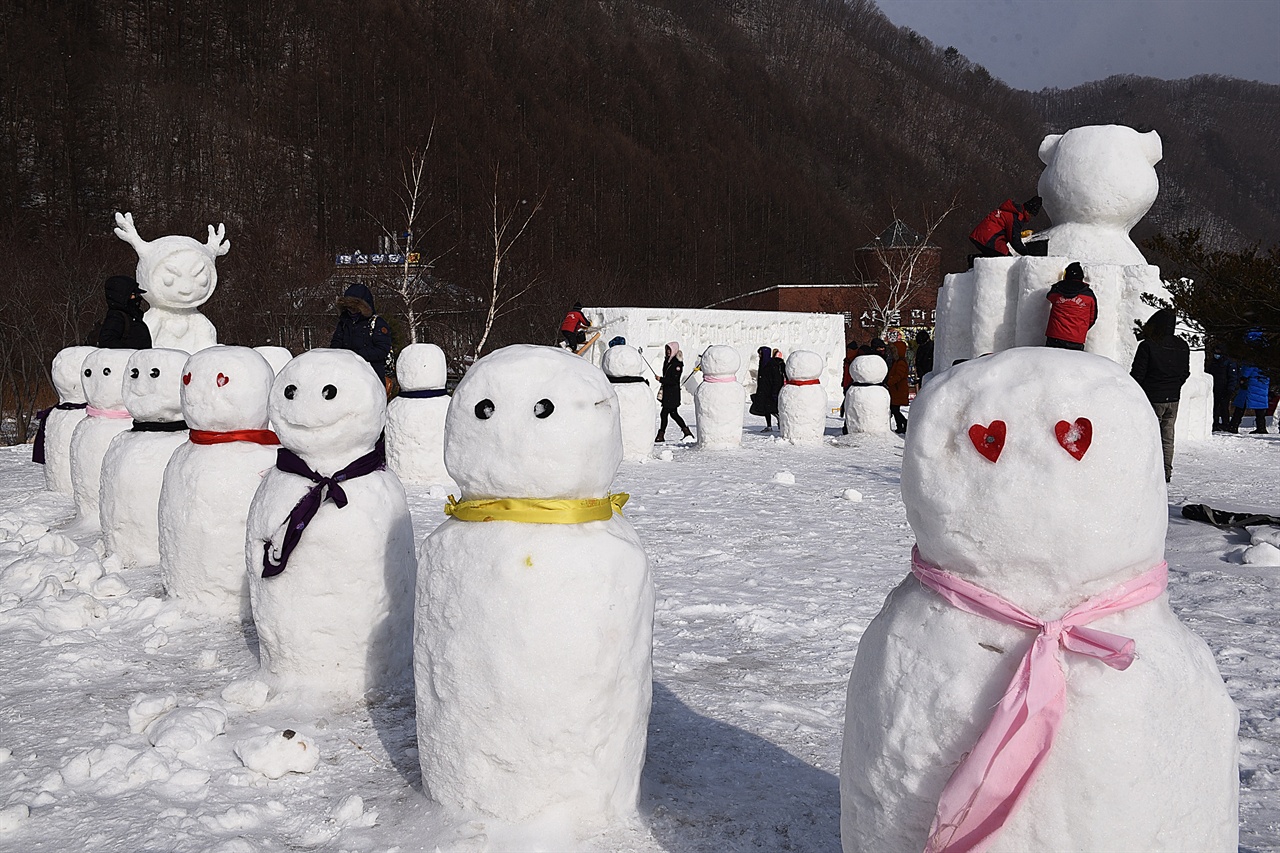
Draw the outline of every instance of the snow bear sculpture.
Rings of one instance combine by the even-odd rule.
[[[1156,130],[1141,133],[1122,125],[1099,125],[1074,128],[1065,133],[1046,136],[1039,149],[1039,157],[1046,167],[1037,184],[1045,209],[1055,225],[1036,236],[1049,238],[1048,254],[1083,261],[1121,265],[1146,264],[1146,259],[1128,235],[1130,230],[1147,213],[1158,195],[1159,183],[1154,167],[1162,158],[1162,142]]]
[[[860,641],[848,689],[841,775],[841,835],[845,852],[890,850],[1235,851],[1237,847],[1237,713],[1206,644],[1181,624],[1169,606],[1163,553],[1168,515],[1159,432],[1145,396],[1123,368],[1100,356],[1043,348],[1015,349],[956,366],[931,379],[914,401],[902,466],[902,498],[918,544],[912,572],[892,593]]]
[[[116,212],[114,234],[134,248],[139,258],[135,276],[150,306],[143,316],[155,347],[180,349],[190,353],[217,344],[216,328],[197,309],[209,299],[217,284],[216,259],[229,251],[230,243],[225,237],[225,225],[209,226],[207,242],[203,244],[189,237],[177,235],[165,236],[152,241],[143,240],[136,230],[131,213]]]

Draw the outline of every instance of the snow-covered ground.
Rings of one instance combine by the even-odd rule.
[[[73,513],[70,501],[41,491],[42,475],[24,447],[0,449],[0,851],[405,851],[511,849],[477,822],[451,827],[421,793],[411,697],[388,697],[339,713],[278,702],[255,708],[254,698],[223,688],[255,671],[254,634],[192,618],[162,597],[156,569],[124,570],[103,563],[91,538],[71,539],[53,530]],[[620,851],[834,851],[839,849],[838,766],[846,684],[862,632],[908,569],[912,538],[898,494],[902,439],[888,437],[802,450],[756,433],[761,421],[750,416],[741,451],[713,453],[669,443],[673,459],[624,464],[614,486],[633,495],[626,509],[651,557],[657,590],[653,708],[639,824],[592,839],[589,849]],[[1241,564],[1248,536],[1182,520],[1176,509],[1183,501],[1280,513],[1280,436],[1240,435],[1179,449],[1172,486],[1168,554],[1173,608],[1211,647],[1241,715],[1241,850],[1280,850],[1280,567]],[[443,519],[441,493],[408,488],[418,539]],[[292,761],[315,756],[315,770],[270,778]]]

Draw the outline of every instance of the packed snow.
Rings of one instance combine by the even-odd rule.
[[[255,629],[184,610],[182,602],[164,599],[157,567],[126,568],[102,556],[97,534],[60,528],[76,514],[72,499],[43,489],[44,474],[25,447],[0,449],[0,849],[38,853],[72,850],[259,851],[518,850],[522,844],[483,819],[453,822],[422,793],[412,693],[376,693],[359,702],[320,706],[270,692],[259,676]],[[835,447],[840,422],[829,417],[826,444],[803,448],[756,432],[763,420],[748,416],[738,453],[703,453],[688,445],[667,445],[646,464],[623,463],[611,488],[632,495],[623,511],[648,555],[657,594],[653,643],[653,698],[637,820],[589,838],[583,849],[618,851],[830,851],[840,849],[839,772],[846,686],[862,634],[909,569],[913,537],[899,491],[903,444],[898,436],[849,436]],[[1176,506],[1187,501],[1280,514],[1273,478],[1280,458],[1278,436],[1217,435],[1179,449],[1172,478],[1167,541],[1170,604],[1181,622],[1206,641],[1240,715],[1240,845],[1247,851],[1280,850],[1280,631],[1276,615],[1280,586],[1274,566],[1244,556],[1280,543],[1280,529],[1224,530],[1182,519]],[[408,486],[415,542],[420,542],[445,519],[440,490]]]

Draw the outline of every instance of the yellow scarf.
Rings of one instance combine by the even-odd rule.
[[[462,521],[512,521],[526,523],[571,524],[610,519],[615,511],[621,514],[621,510],[630,497],[625,493],[616,493],[603,498],[575,499],[522,499],[518,498],[459,501],[451,494],[444,510],[445,514]]]

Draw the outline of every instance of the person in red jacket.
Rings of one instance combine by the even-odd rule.
[[[1021,239],[1022,225],[1028,222],[1040,212],[1042,204],[1042,197],[1036,196],[1019,205],[1008,198],[998,208],[987,215],[970,234],[970,240],[978,248],[980,257],[997,257],[1010,255],[1010,246],[1021,255],[1030,254]]]
[[[572,310],[568,313],[562,323],[560,330],[566,344],[570,350],[576,351],[581,348],[586,341],[586,330],[590,325],[582,311],[582,303],[575,303]]]
[[[1078,350],[1083,350],[1087,333],[1097,320],[1097,299],[1085,279],[1082,267],[1077,261],[1067,265],[1063,279],[1054,284],[1047,295],[1051,308],[1046,331],[1046,346]]]

